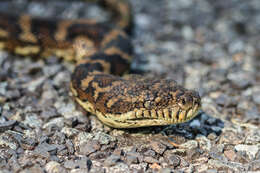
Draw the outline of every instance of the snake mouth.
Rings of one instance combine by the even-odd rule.
[[[133,111],[120,116],[121,118],[112,118],[100,117],[98,118],[102,118],[104,122],[106,122],[107,125],[112,126],[118,128],[132,128],[150,126],[159,126],[175,124],[182,123],[186,122],[192,119],[197,115],[199,110],[200,110],[200,105],[195,105],[189,109],[185,110],[183,110],[179,107],[175,107],[170,109],[159,110],[156,112],[157,116],[157,117],[151,113],[152,114],[147,114],[145,118],[143,115],[145,114],[137,116],[137,113]],[[146,113],[147,110],[142,111]],[[126,118],[122,118],[123,117],[128,117]]]
[[[188,121],[194,118],[198,114],[198,110],[195,110],[191,109],[187,111],[178,111],[175,117],[179,119],[171,118],[173,119],[159,118],[147,118],[131,119],[127,120],[124,122],[122,121],[117,123],[125,124],[123,123],[131,124],[131,127],[137,127],[154,126],[159,126],[175,124],[183,123]]]
[[[138,126],[154,126],[167,125],[183,123],[188,121],[194,118],[198,115],[198,113],[201,108],[201,107],[200,103],[196,103],[191,107],[185,109],[181,109],[181,107],[177,106],[169,109],[165,109],[157,111],[158,117],[153,117],[151,114],[150,117],[144,117],[129,119],[126,120],[127,123],[133,124],[133,126],[136,124],[138,124]]]

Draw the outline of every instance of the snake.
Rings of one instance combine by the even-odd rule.
[[[159,126],[183,123],[192,119],[198,115],[201,108],[201,99],[198,92],[194,90],[187,89],[172,79],[148,78],[136,75],[126,75],[129,71],[134,54],[134,46],[131,40],[133,21],[132,10],[129,2],[122,0],[92,0],[111,14],[111,18],[106,21],[98,21],[94,19],[78,19],[48,18],[32,16],[27,14],[13,14],[9,12],[0,12],[0,49],[22,57],[40,58],[44,59],[53,56],[75,63],[75,68],[71,75],[70,90],[75,101],[87,112],[96,115],[101,122],[113,128],[135,128],[149,126]]]

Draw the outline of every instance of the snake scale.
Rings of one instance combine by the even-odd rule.
[[[68,19],[44,18],[34,17],[24,14],[17,15],[10,13],[0,12],[0,48],[14,54],[25,56],[46,58],[51,55],[54,55],[68,61],[73,61],[77,63],[71,78],[70,88],[77,103],[83,107],[86,111],[96,115],[104,124],[116,128],[133,128],[147,126],[155,126],[182,123],[187,121],[195,117],[200,109],[201,103],[199,94],[195,91],[186,89],[172,80],[160,79],[148,79],[137,77],[130,77],[126,78],[120,77],[129,70],[133,53],[133,49],[130,38],[130,34],[132,20],[131,9],[128,3],[122,0],[94,0],[97,3],[112,14],[111,21],[99,22],[87,19],[80,19],[72,20]]]

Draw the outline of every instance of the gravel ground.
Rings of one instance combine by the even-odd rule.
[[[246,0],[166,0],[162,1],[154,0],[131,0],[135,22],[133,40],[136,55],[132,67],[132,72],[141,73],[145,76],[174,79],[186,87],[198,90],[202,98],[203,112],[195,119],[185,124],[162,127],[155,127],[126,130],[113,129],[105,126],[92,115],[88,116],[73,102],[69,88],[70,75],[74,65],[52,57],[47,60],[33,60],[29,58],[23,58],[0,51],[0,173],[17,172],[69,172],[73,173],[86,172],[160,172],[164,173],[175,172],[237,172],[260,171],[260,41],[260,0]],[[14,0],[10,3],[1,2],[0,9],[18,12],[26,11],[34,15],[76,18],[80,16],[94,17],[100,20],[105,20],[109,14],[94,5],[87,6],[79,2],[60,2],[40,3]]]

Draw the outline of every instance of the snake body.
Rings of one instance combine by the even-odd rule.
[[[130,6],[127,2],[120,0],[96,0],[100,5],[112,13],[112,22],[98,22],[94,20],[79,19],[75,20],[38,18],[23,14],[17,15],[0,12],[0,48],[7,51],[18,55],[45,58],[51,55],[55,55],[69,61],[76,61],[77,64],[71,77],[70,87],[76,102],[80,104],[85,110],[96,115],[104,124],[116,128],[133,128],[147,126],[155,126],[182,123],[194,118],[197,114],[201,106],[200,95],[195,91],[186,89],[172,80],[160,79],[148,79],[137,77],[132,77],[124,78],[120,76],[129,70],[133,52],[131,41],[128,34],[131,28],[132,19]]]

